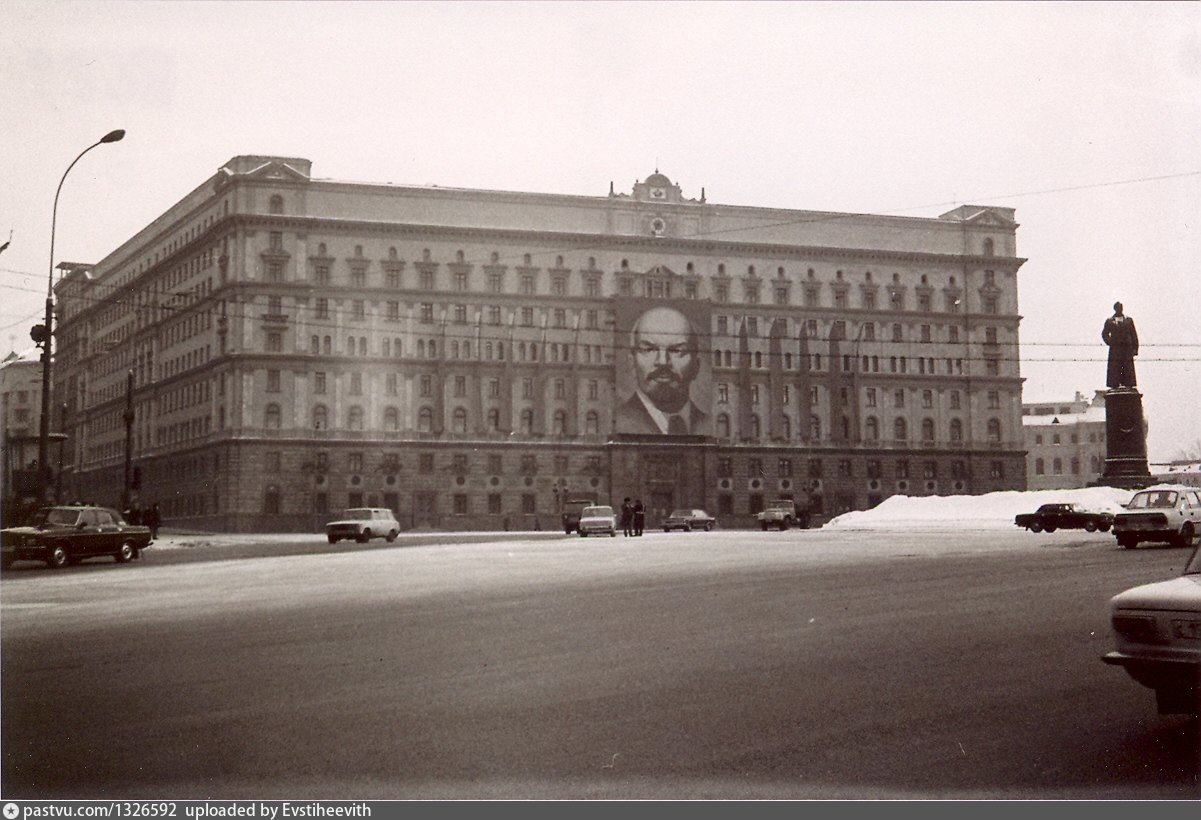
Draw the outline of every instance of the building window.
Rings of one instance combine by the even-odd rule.
[[[266,392],[271,393],[276,393],[280,392],[280,371],[272,369],[267,371],[267,377]]]
[[[999,420],[995,418],[990,418],[987,423],[987,438],[990,443],[999,443],[1002,437],[1001,424]]]
[[[364,430],[364,412],[362,406],[354,405],[349,408],[347,419],[347,428],[350,430]]]
[[[268,332],[266,339],[266,348],[268,352],[282,352],[283,347],[282,334],[278,332]]]
[[[267,429],[279,429],[281,425],[281,409],[279,404],[271,403],[264,408],[264,424]]]
[[[894,439],[897,441],[903,441],[907,440],[907,422],[903,417],[899,417],[894,420]]]
[[[314,406],[312,414],[313,422],[313,426],[315,430],[321,430],[328,429],[328,408],[321,404]]]
[[[418,472],[424,474],[429,474],[434,472],[434,455],[431,453],[420,453],[418,457]]]

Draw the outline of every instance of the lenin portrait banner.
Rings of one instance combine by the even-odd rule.
[[[710,303],[693,300],[618,298],[615,302],[614,364],[617,405],[614,412],[614,429],[617,434],[712,436],[712,373],[709,353]]]

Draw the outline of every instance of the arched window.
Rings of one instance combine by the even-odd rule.
[[[790,417],[786,415],[781,417],[781,424],[780,429],[783,440],[791,440],[791,424]]]
[[[312,416],[314,429],[319,430],[328,429],[328,408],[324,405],[319,404],[313,407]]]
[[[727,440],[730,436],[730,418],[728,414],[723,413],[718,415],[716,422],[716,436]]]
[[[754,356],[754,365],[757,369],[762,367],[762,355],[761,351],[755,351]]]
[[[497,359],[503,361],[505,358],[505,346],[503,342],[497,342]]]
[[[532,343],[530,346],[530,361],[538,361],[538,346]]]
[[[520,415],[520,424],[521,432],[528,435],[534,434],[534,414],[532,409],[524,409]]]
[[[1035,475],[1045,475],[1045,463],[1043,458],[1037,458],[1035,462]]]
[[[426,358],[426,344],[424,339],[419,339],[417,344],[418,346],[418,357],[422,358]]]
[[[269,485],[265,488],[264,497],[264,504],[263,509],[264,513],[272,515],[277,515],[281,513],[280,496],[280,492],[277,485]]]
[[[519,342],[518,347],[518,356],[520,361],[526,361],[527,357],[526,350],[526,346],[524,342]]]
[[[1053,473],[1056,475],[1061,475],[1063,471],[1062,461],[1061,458],[1054,458],[1053,463]]]
[[[382,341],[382,347],[381,354],[385,357],[391,357],[391,340],[386,337]]]
[[[750,435],[752,439],[759,439],[761,434],[761,428],[760,419],[757,414],[751,414],[750,419]]]
[[[816,415],[811,415],[810,420],[810,436],[812,440],[821,440],[821,419]]]
[[[352,430],[362,430],[364,427],[364,412],[362,407],[358,405],[354,405],[349,408],[347,418],[347,429]]]
[[[993,256],[995,251],[994,240],[991,238],[985,238],[983,241],[983,256]]]
[[[865,439],[869,441],[878,441],[880,432],[878,419],[873,416],[868,416],[865,421]]]
[[[894,439],[898,441],[903,441],[907,440],[907,421],[902,417],[897,417],[894,422]]]
[[[428,348],[429,358],[437,358],[437,345],[436,340],[431,339],[428,343]]]
[[[283,214],[284,210],[284,201],[282,196],[278,194],[270,196],[269,205],[269,213],[274,214]]]
[[[585,417],[585,434],[594,435],[599,433],[599,414],[595,411],[589,411]]]
[[[451,341],[451,358],[457,359],[460,358],[459,353],[459,341]]]
[[[359,337],[358,350],[360,356],[367,356],[367,337]]]
[[[346,355],[354,355],[356,347],[355,337],[349,336],[347,338],[347,342]]]
[[[493,408],[488,411],[487,416],[487,425],[489,431],[496,432],[500,430],[500,413],[499,409]]]
[[[320,339],[318,335],[312,335],[310,348],[312,354],[320,354]]]
[[[394,432],[399,430],[399,409],[393,406],[385,407],[383,418],[383,426],[385,430]]]
[[[989,442],[994,443],[999,443],[1001,440],[1001,424],[999,420],[995,418],[990,418],[987,423],[987,437]]]
[[[1094,454],[1090,456],[1090,470],[1092,473],[1096,473],[1100,472],[1100,461],[1097,455]]]
[[[935,424],[932,418],[924,418],[921,423],[921,433],[923,442],[933,442],[935,439]]]
[[[322,352],[326,355],[330,355],[332,351],[332,340],[330,336],[327,335],[323,337],[322,346]]]
[[[419,410],[418,417],[418,431],[427,433],[432,431],[433,412],[430,407],[423,407]]]
[[[961,419],[957,418],[953,418],[950,422],[949,430],[950,436],[950,440],[953,442],[962,442],[963,438],[963,424]]]
[[[452,418],[452,430],[456,433],[467,433],[467,419],[468,415],[465,408],[459,407],[453,411]]]
[[[566,435],[567,429],[567,413],[563,410],[558,410],[553,414],[552,423],[552,429],[553,435],[560,436]]]
[[[266,405],[264,413],[264,424],[267,429],[279,429],[281,425],[281,409],[279,404],[271,403]]]

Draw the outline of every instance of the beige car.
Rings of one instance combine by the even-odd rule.
[[[334,544],[341,540],[354,540],[360,543],[366,543],[373,538],[383,538],[389,542],[393,542],[401,529],[391,510],[384,508],[352,508],[346,510],[342,518],[326,524],[328,543]]]
[[[1201,548],[1197,548],[1179,578],[1134,587],[1114,596],[1110,601],[1111,621],[1117,649],[1102,657],[1106,663],[1123,667],[1134,680],[1156,692],[1158,711],[1162,714],[1197,714],[1201,709]]]
[[[1115,515],[1113,529],[1119,545],[1125,548],[1132,548],[1142,541],[1164,542],[1181,547],[1191,546],[1194,538],[1201,529],[1201,495],[1196,488],[1174,485],[1159,485],[1136,493],[1120,512]]]

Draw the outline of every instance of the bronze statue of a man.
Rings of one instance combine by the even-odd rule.
[[[1138,353],[1138,338],[1133,319],[1124,315],[1122,303],[1118,302],[1114,304],[1114,315],[1105,321],[1102,332],[1102,339],[1109,347],[1107,374],[1107,384],[1108,388],[1136,387],[1134,358]]]

